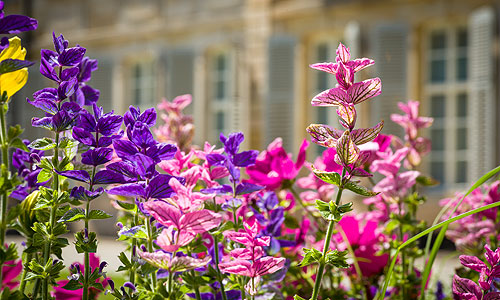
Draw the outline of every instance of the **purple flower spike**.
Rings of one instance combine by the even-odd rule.
[[[124,287],[131,289],[131,290],[136,291],[136,288],[134,284],[130,282],[128,282],[128,281],[124,283],[123,286]]]

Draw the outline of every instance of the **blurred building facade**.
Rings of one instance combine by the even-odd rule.
[[[193,93],[193,103],[188,110],[194,115],[197,145],[206,140],[215,143],[220,132],[244,131],[246,135],[246,148],[262,149],[277,136],[283,137],[285,148],[295,153],[302,139],[306,138],[305,128],[309,123],[338,124],[334,108],[313,108],[309,101],[316,93],[335,86],[335,77],[308,68],[311,63],[334,60],[338,43],[342,42],[350,48],[353,56],[375,58],[376,64],[361,73],[359,79],[379,76],[382,80],[382,95],[362,104],[358,117],[358,126],[373,126],[382,118],[386,123],[384,133],[403,134],[390,120],[390,113],[398,113],[397,102],[412,99],[421,100],[421,113],[435,118],[433,128],[424,132],[433,142],[433,149],[423,168],[442,183],[445,189],[462,188],[499,163],[499,75],[500,71],[499,32],[500,1],[476,0],[441,0],[435,1],[395,0],[187,0],[26,0],[22,1],[5,1],[7,13],[25,12],[39,20],[39,29],[30,36],[31,46],[28,50],[32,59],[36,59],[40,48],[52,48],[52,31],[63,34],[73,46],[76,42],[88,49],[87,55],[99,59],[99,70],[94,73],[91,85],[101,91],[100,105],[122,114],[131,104],[145,108],[156,105],[164,95],[171,101],[178,94]],[[33,91],[47,83],[32,67],[29,82],[14,109],[15,121],[30,129],[30,117],[39,113],[23,102]],[[310,159],[318,153],[312,148]],[[36,134],[35,130],[29,129],[27,133]]]

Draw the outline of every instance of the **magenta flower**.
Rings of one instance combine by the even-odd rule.
[[[264,186],[269,190],[274,190],[280,187],[286,181],[293,180],[299,172],[305,161],[306,155],[306,150],[309,144],[308,140],[304,140],[301,145],[296,161],[294,163],[291,157],[282,146],[282,138],[276,138],[273,142],[269,144],[267,150],[262,152],[257,158],[255,165],[247,167],[246,171],[250,178],[249,182]]]
[[[348,242],[354,251],[354,253],[363,276],[368,277],[375,275],[381,272],[387,264],[389,256],[387,253],[379,254],[382,249],[381,245],[387,238],[377,229],[377,222],[368,220],[362,228],[361,225],[361,220],[351,216],[345,216],[339,223],[340,227],[344,232]],[[346,249],[345,241],[341,234],[337,234],[336,238],[342,250]],[[354,266],[352,266],[350,271],[356,273]]]
[[[462,265],[470,269],[480,273],[478,284],[469,279],[462,278],[456,275],[453,277],[453,293],[460,299],[475,300],[490,299],[488,300],[500,299],[500,292],[491,290],[492,284],[494,279],[500,279],[500,248],[492,251],[487,244],[485,247],[486,252],[485,254],[488,265],[478,258],[474,256],[461,255],[460,260]]]
[[[6,286],[10,289],[12,289],[18,286],[20,282],[15,280],[19,275],[22,271],[23,267],[22,262],[21,260],[16,261],[12,260],[13,261],[6,261],[3,266],[2,271],[2,277],[1,290],[3,290]]]

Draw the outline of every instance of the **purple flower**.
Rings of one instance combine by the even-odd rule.
[[[38,24],[37,20],[26,16],[20,15],[11,15],[5,16],[4,11],[4,2],[0,0],[0,34],[16,34],[22,32],[34,30],[37,28]]]
[[[40,150],[35,150],[28,147],[30,153],[20,149],[15,149],[12,155],[12,166],[17,169],[18,175],[24,179],[24,182],[16,187],[11,194],[10,197],[21,201],[25,199],[33,190],[37,190],[39,186],[45,185],[48,181],[42,182],[37,182],[37,177],[42,169],[36,165],[40,161],[40,157],[44,155],[44,151]],[[29,145],[29,141],[24,139],[23,143],[27,146]]]

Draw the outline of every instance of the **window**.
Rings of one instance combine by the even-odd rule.
[[[231,117],[232,99],[232,67],[230,54],[226,52],[220,52],[211,56],[209,66],[210,70],[209,75],[209,103],[208,107],[211,111],[210,117],[208,118],[209,122],[208,126],[209,130],[209,139],[213,141],[218,141],[221,132],[226,135],[230,133],[232,116]]]
[[[467,121],[469,116],[467,84],[468,78],[468,59],[467,54],[468,40],[466,27],[447,27],[430,31],[427,35],[427,69],[425,89],[425,97],[428,101],[428,107],[430,111],[430,116],[434,117],[434,122],[429,131],[429,136],[432,143],[432,151],[430,155],[430,172],[431,176],[441,182],[441,187],[447,188],[466,183],[471,179],[467,177],[469,163],[467,158],[468,146],[468,134]]]
[[[135,106],[139,106],[143,112],[143,110],[151,107],[155,107],[158,101],[156,93],[156,81],[155,70],[154,65],[152,61],[146,61],[133,64],[131,68],[131,94],[132,99],[131,104]]]
[[[335,62],[336,50],[339,42],[332,40],[317,42],[312,48],[312,52],[311,63],[326,62]],[[311,107],[311,123],[328,125],[334,127],[338,127],[338,120],[335,107]],[[312,70],[311,91],[311,99],[320,92],[335,87],[336,82],[335,77],[328,73],[315,70]],[[318,145],[314,145],[315,150],[317,155],[320,155],[326,148]]]

